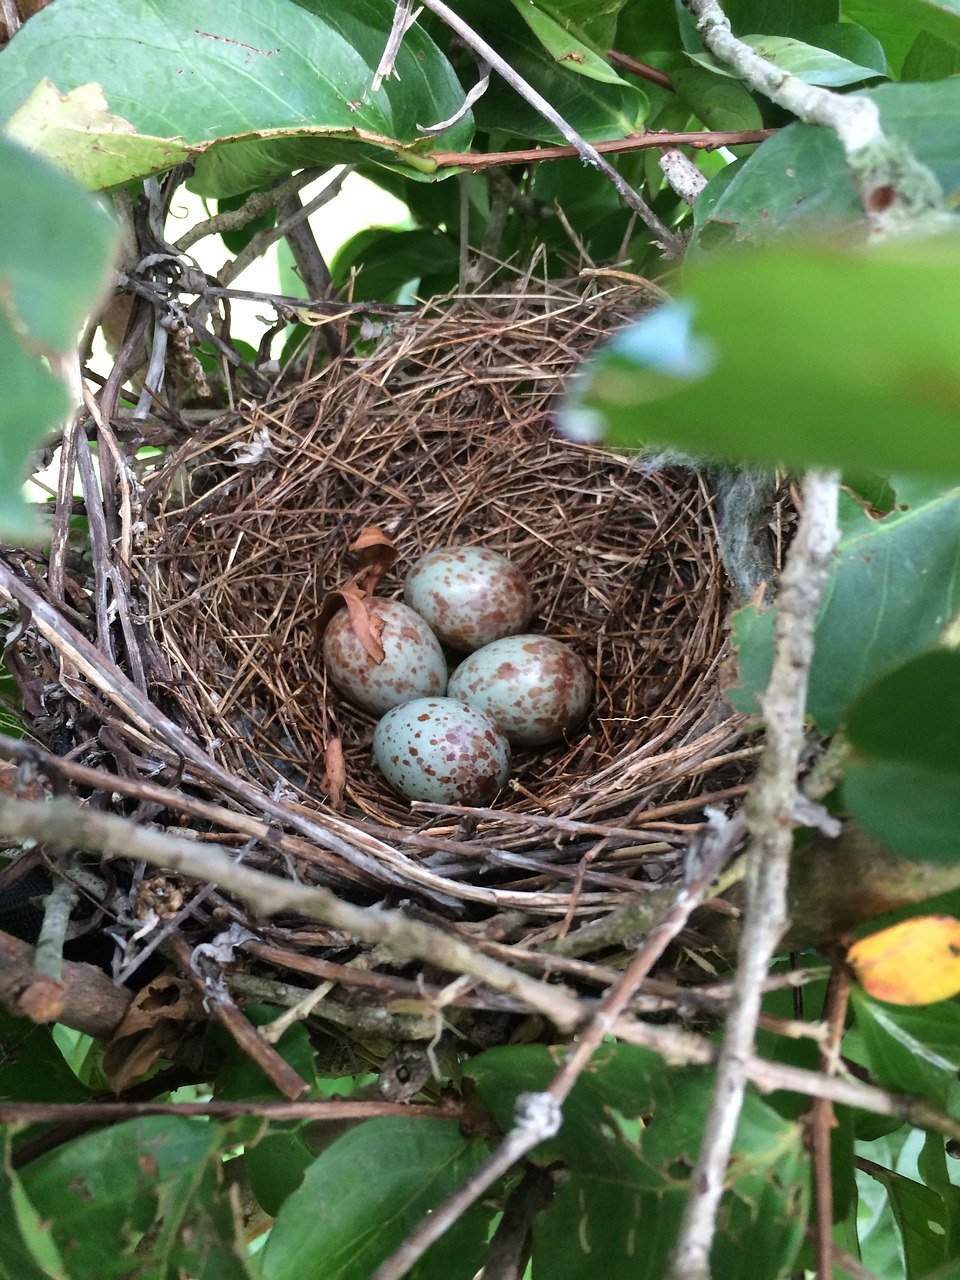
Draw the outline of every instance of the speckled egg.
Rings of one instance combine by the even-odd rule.
[[[421,698],[393,709],[382,717],[375,730],[373,742],[374,758],[388,784],[409,799],[471,805],[484,803],[495,795],[509,775],[510,749],[507,739],[497,726],[479,710],[460,700],[448,698]]]
[[[462,651],[472,651],[500,638],[523,632],[534,613],[529,585],[523,573],[505,557],[494,551],[480,547],[441,547],[427,553],[408,572],[404,586],[404,598],[407,604],[423,616],[443,643]]]
[[[368,614],[384,619],[380,639],[385,656],[379,665],[366,650],[353,629],[346,607],[335,614],[326,629],[323,640],[323,656],[329,679],[355,704],[378,715],[413,699],[429,695],[443,695],[446,686],[447,670],[444,655],[438,640],[423,618],[401,602],[373,597],[363,602]]]
[[[465,700],[487,714],[501,727],[513,745],[536,746],[560,739],[583,720],[590,706],[591,680],[585,664],[569,647],[551,638],[528,634],[501,639],[473,653],[456,668],[449,680],[447,695]]]

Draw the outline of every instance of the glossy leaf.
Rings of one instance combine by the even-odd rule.
[[[845,805],[867,831],[895,850],[926,861],[954,862],[960,859],[960,749],[956,726],[960,720],[960,651],[939,649],[915,657],[875,681],[862,694],[849,712],[848,732],[855,754],[845,774],[843,792]]]
[[[55,130],[33,140],[55,148],[60,163],[104,186],[121,184],[189,154],[198,158],[222,138],[226,147],[269,136],[247,160],[224,171],[204,158],[193,181],[200,192],[221,197],[257,187],[267,178],[288,171],[287,141],[298,140],[304,164],[323,163],[325,138],[347,142],[354,158],[378,158],[389,163],[406,150],[427,151],[416,125],[450,118],[462,103],[462,91],[450,65],[419,25],[408,31],[396,61],[400,80],[389,79],[375,95],[369,88],[389,31],[393,6],[386,0],[350,0],[316,5],[316,14],[292,0],[236,0],[228,7],[188,0],[104,0],[93,13],[83,0],[60,0],[34,16],[0,54],[0,120],[6,120],[45,78],[63,94],[82,86],[101,86],[106,112],[84,95],[87,114],[70,128],[80,109],[72,104],[59,107]],[[473,133],[469,116],[442,136],[443,148],[466,149]],[[164,155],[163,139],[173,148]]]
[[[960,607],[960,584],[954,571],[960,549],[960,488],[938,490],[936,485],[903,478],[894,481],[899,508],[878,520],[849,495],[841,494],[841,539],[834,558],[817,621],[815,654],[809,680],[808,712],[821,732],[829,735],[838,729],[855,697],[885,668],[929,648]],[[758,712],[757,693],[766,688],[771,667],[775,608],[759,611],[751,607],[734,615],[734,641],[738,655],[740,685],[725,692],[737,710]]]
[[[529,28],[512,7],[492,6],[488,0],[464,0],[457,9],[477,32],[490,42],[518,74],[534,87],[588,142],[623,137],[642,128],[650,106],[646,95],[634,85],[625,83],[605,83],[582,76],[557,62],[540,43],[531,40]],[[541,140],[553,144],[566,142],[560,133],[497,76],[492,79],[490,87],[473,108],[478,129],[498,131],[510,137]],[[466,74],[471,83],[477,73],[473,70]]]
[[[458,265],[458,251],[453,241],[442,233],[423,230],[399,230],[377,227],[358,232],[340,248],[330,265],[331,275],[337,288],[343,287],[352,277],[353,283],[350,296],[357,300],[395,301],[404,286],[425,276],[447,271],[455,279]]]
[[[725,185],[721,197],[695,207],[695,239],[687,260],[689,265],[697,263],[719,243],[762,243],[785,232],[821,234],[862,222],[862,210],[837,139],[831,131],[795,122],[762,144]],[[960,128],[960,79],[947,79],[935,83],[884,85],[861,92],[877,104],[885,130],[901,139],[914,155],[934,173],[946,194],[960,189],[960,151],[953,144],[954,131]]]
[[[65,351],[75,339],[83,318],[99,298],[118,233],[111,217],[68,177],[7,139],[0,137],[0,227],[0,293],[6,301],[0,312],[0,529],[10,538],[36,536],[36,528],[20,493],[29,457],[69,405],[66,388],[40,356]]]
[[[263,1253],[262,1280],[298,1280],[322,1270],[323,1280],[365,1280],[445,1196],[461,1184],[488,1153],[487,1143],[463,1137],[453,1121],[385,1117],[362,1124],[333,1143],[307,1170],[301,1187],[284,1202]],[[478,1204],[424,1256],[422,1275],[445,1275],[451,1280],[470,1280],[481,1265],[491,1210]]]
[[[558,25],[571,32],[577,32],[598,51],[605,51],[614,45],[618,19],[630,0],[537,0],[537,7],[551,16]]]
[[[597,52],[588,41],[571,26],[559,23],[545,11],[544,6],[533,3],[528,0],[513,0],[514,7],[543,47],[558,64],[581,75],[604,83],[621,84],[625,83],[608,61]]]
[[[848,19],[869,29],[881,41],[894,73],[898,73],[911,46],[921,31],[927,31],[960,48],[960,9],[953,3],[939,3],[935,0],[843,0],[844,14]]]
[[[32,1161],[20,1174],[24,1189],[39,1213],[51,1222],[52,1237],[62,1256],[69,1257],[71,1276],[97,1276],[99,1280],[127,1277],[134,1271],[159,1275],[183,1273],[215,1277],[219,1280],[245,1280],[248,1275],[241,1246],[235,1241],[230,1204],[219,1194],[218,1179],[223,1149],[231,1139],[224,1127],[175,1117],[153,1117],[125,1122],[80,1137]],[[162,1219],[162,1229],[144,1238],[156,1219]]]
[[[754,98],[743,85],[732,79],[718,75],[701,67],[687,67],[673,72],[671,78],[675,91],[697,117],[711,130],[735,130],[758,129],[763,126],[761,112]]]
[[[901,74],[904,81],[933,81],[957,74],[960,70],[960,45],[952,44],[941,37],[926,31],[921,31],[910,48],[904,61]]]
[[[805,83],[827,87],[842,87],[876,77],[880,73],[875,67],[858,64],[827,49],[820,48],[792,37],[769,35],[751,35],[744,38],[744,42],[775,66]],[[708,54],[691,55],[704,67],[724,75],[733,75],[723,64],[719,63]]]
[[[70,1068],[59,1049],[49,1027],[38,1026],[27,1018],[15,1018],[0,1007],[0,1043],[2,1050],[0,1057],[0,1098],[15,1098],[20,1101],[55,1102],[79,1102],[89,1097],[89,1092]]]
[[[839,22],[840,8],[839,0],[726,0],[723,7],[735,32],[742,37],[754,33],[801,38],[811,25],[821,25]]]
[[[953,1086],[960,1061],[960,1007],[953,1000],[922,1008],[881,1003],[855,987],[851,997],[871,1076],[881,1086],[901,1093],[921,1095],[942,1106],[946,1103],[948,1092]]]
[[[600,416],[602,440],[618,448],[636,448],[645,442],[675,446],[705,458],[729,458],[799,466],[833,465],[960,475],[960,384],[953,343],[954,299],[960,291],[960,234],[908,243],[901,241],[868,251],[827,244],[771,243],[763,254],[724,255],[686,276],[684,304],[693,316],[693,329],[672,347],[664,336],[652,364],[644,355],[651,318],[620,334],[587,367],[576,401]],[[709,353],[700,376],[685,364],[685,353],[695,346]],[[671,361],[683,367],[680,379],[671,377]],[[678,304],[670,303],[662,314],[676,313]]]
[[[960,1219],[960,1188],[949,1186],[937,1191],[893,1171],[872,1167],[869,1175],[885,1186],[899,1230],[904,1250],[907,1280],[924,1280],[931,1275],[933,1269],[946,1262],[956,1265],[957,1250],[960,1245],[958,1226]]]

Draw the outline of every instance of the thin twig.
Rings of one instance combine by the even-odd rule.
[[[0,835],[35,839],[55,849],[86,848],[106,856],[140,860],[207,882],[215,882],[246,901],[259,916],[294,912],[343,930],[361,940],[381,944],[399,958],[418,958],[457,973],[468,973],[495,988],[518,997],[567,1032],[583,1020],[586,1010],[579,1002],[556,988],[535,980],[485,956],[458,939],[395,911],[357,907],[336,897],[330,890],[296,884],[236,863],[221,846],[197,844],[110,814],[98,812],[64,799],[43,803],[0,798]]]
[[[812,1103],[809,1120],[810,1146],[812,1151],[816,1215],[817,1280],[832,1280],[834,1259],[832,1235],[833,1223],[833,1199],[831,1165],[831,1131],[835,1123],[833,1104],[828,1099],[818,1098]],[[821,1048],[821,1069],[826,1075],[835,1076],[839,1060],[840,1046],[844,1033],[850,986],[850,977],[842,958],[835,956],[825,997],[823,1015],[829,1035]]]
[[[295,225],[334,199],[339,193],[345,181],[355,166],[347,166],[327,183],[314,198],[285,218],[279,218],[274,227],[266,228],[255,234],[235,259],[221,270],[218,277],[221,284],[226,285],[238,276],[268,248],[276,241],[286,236]]]
[[[610,49],[607,56],[610,63],[662,88],[672,90],[673,86],[668,74],[617,50]]]
[[[644,200],[602,156],[597,149],[583,139],[564,118],[484,40],[461,18],[441,0],[423,0],[423,6],[435,14],[458,35],[464,45],[477,53],[497,71],[506,82],[560,132],[584,162],[596,168],[608,178],[629,207],[637,213],[657,239],[668,256],[679,257],[683,251],[683,244],[662,222]]]
[[[375,72],[371,87],[371,92],[376,92],[381,88],[383,80],[393,76],[400,78],[395,67],[395,60],[406,32],[417,20],[420,10],[411,13],[410,8],[412,0],[396,0],[395,8],[391,28],[385,48]]]
[[[665,131],[629,135],[625,138],[598,142],[592,145],[599,154],[628,154],[644,150],[669,146],[687,146],[710,151],[722,146],[745,145],[759,143],[776,134],[779,130],[770,128],[733,131],[693,131],[687,132]],[[542,146],[511,151],[478,153],[440,152],[430,153],[438,168],[457,167],[475,171],[497,166],[534,163],[575,157],[580,154],[576,146]]]
[[[186,232],[173,246],[182,255],[196,243],[207,236],[240,229],[270,209],[277,208],[285,200],[325,173],[324,168],[309,168],[301,171],[268,190],[251,193],[237,209],[225,210],[196,225]]]
[[[380,1266],[372,1280],[399,1280],[435,1241],[501,1176],[534,1146],[560,1129],[561,1107],[593,1053],[610,1032],[637,989],[672,939],[680,932],[744,832],[743,819],[738,815],[715,834],[704,853],[703,867],[694,882],[676,894],[673,905],[653,929],[618,982],[609,991],[546,1091],[535,1094],[522,1094],[517,1101],[517,1120],[496,1152],[418,1226],[391,1257]]]
[[[744,810],[752,840],[748,849],[747,910],[739,951],[736,986],[729,1013],[701,1150],[691,1180],[691,1189],[668,1270],[669,1280],[708,1280],[710,1252],[730,1154],[747,1082],[746,1062],[751,1053],[763,987],[771,957],[787,925],[787,890],[797,772],[804,741],[804,718],[815,621],[831,557],[837,540],[838,474],[811,471],[804,484],[802,515],[783,575],[777,610],[774,665],[763,706],[768,740]]]

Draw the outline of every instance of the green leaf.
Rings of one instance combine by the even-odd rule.
[[[730,232],[724,241],[761,244],[784,232],[821,234],[863,223],[863,211],[834,132],[814,126],[794,123],[760,145],[749,159],[739,166],[734,180],[726,182],[720,199],[703,203],[710,192],[710,185],[695,206],[695,238],[686,259],[689,267],[699,262],[713,246],[704,234],[715,221]],[[931,83],[882,85],[861,92],[878,105],[884,130],[900,139],[937,178],[946,194],[960,189],[960,152],[953,142],[960,125],[960,78]]]
[[[8,1126],[2,1136],[3,1158],[0,1164],[0,1280],[67,1280],[67,1273],[51,1235],[49,1221],[43,1221],[29,1200],[16,1174],[10,1166],[11,1132]]]
[[[304,1140],[302,1124],[272,1125],[268,1134],[246,1147],[244,1158],[251,1191],[267,1214],[276,1218],[286,1199],[296,1191],[302,1183],[306,1171],[316,1158],[316,1151]]]
[[[892,1005],[875,1000],[858,987],[853,987],[851,996],[870,1074],[879,1086],[901,1093],[921,1095],[940,1106],[945,1106],[960,1064],[960,1008],[954,1000],[921,1007]]]
[[[893,74],[898,74],[907,55],[918,34],[922,31],[927,31],[960,48],[960,12],[955,3],[938,3],[934,0],[844,0],[843,9],[846,18],[869,29],[882,43]]]
[[[26,147],[52,161],[90,190],[107,188],[123,182],[133,175],[141,176],[164,171],[190,158],[191,149],[178,139],[156,138],[139,134],[129,122],[110,113],[99,84],[82,85],[63,95],[48,78],[44,78],[10,116],[6,128],[8,135]]]
[[[953,336],[956,297],[960,294],[960,235],[897,242],[869,250],[829,244],[771,243],[763,254],[723,255],[686,273],[683,304],[671,303],[616,336],[585,369],[576,404],[594,416],[604,440],[615,447],[635,448],[645,442],[674,445],[701,457],[759,461],[800,467],[815,464],[960,475],[960,383]],[[684,332],[677,321],[672,349],[664,316],[695,315],[695,332]],[[657,351],[650,355],[649,334],[659,325]],[[691,366],[684,352],[696,350],[698,359]]]
[[[450,238],[438,232],[423,230],[400,230],[378,227],[358,232],[339,249],[330,266],[331,274],[335,286],[340,289],[349,279],[355,267],[354,286],[351,296],[357,300],[395,301],[404,286],[429,274],[446,271],[455,276],[458,265],[458,249]]]
[[[927,31],[920,31],[906,56],[901,72],[902,79],[906,81],[935,81],[960,73],[960,45],[950,43],[942,38]]]
[[[536,1149],[533,1158],[545,1161],[562,1160],[569,1175],[549,1210],[534,1223],[534,1274],[563,1276],[565,1280],[660,1280],[677,1230],[710,1101],[712,1082],[707,1072],[671,1068],[653,1054],[634,1047],[606,1045],[579,1078],[564,1106],[563,1126],[556,1138]],[[799,1246],[805,1212],[805,1158],[797,1127],[748,1094],[738,1129],[711,1260],[713,1274],[734,1280],[768,1280],[787,1272]],[[545,1088],[556,1072],[563,1052],[528,1046],[487,1051],[469,1064],[477,1089],[503,1129],[512,1123],[516,1095]]]
[[[960,545],[960,488],[941,491],[901,479],[894,481],[899,507],[881,519],[874,519],[850,495],[841,495],[841,536],[817,619],[815,654],[810,673],[808,711],[821,733],[833,734],[844,719],[852,701],[884,668],[929,648],[960,607],[960,583],[955,572]],[[775,607],[761,612],[749,607],[734,615],[734,635],[742,687],[725,691],[736,709],[750,713],[760,710],[755,695],[767,687],[771,662]]]
[[[803,38],[810,26],[831,24],[839,21],[840,7],[839,0],[726,0],[723,7],[735,32],[741,36],[754,32],[761,32],[767,35],[773,35]]]
[[[626,83],[605,83],[572,73],[565,64],[561,65],[537,42],[531,41],[529,28],[511,5],[509,9],[491,5],[488,0],[465,0],[457,9],[473,28],[492,44],[517,73],[530,84],[589,142],[623,137],[640,130],[649,110],[649,101],[641,89]],[[518,138],[535,139],[553,144],[566,142],[563,136],[498,77],[494,77],[488,90],[474,107],[477,128]],[[471,83],[477,72],[470,72]]]
[[[792,37],[769,35],[751,35],[743,38],[745,43],[774,65],[805,83],[827,87],[840,87],[873,78],[880,74],[874,67],[857,64],[827,49],[819,48]],[[690,54],[700,64],[723,75],[733,74],[709,54]]]
[[[606,51],[617,42],[615,38],[619,16],[630,0],[537,0],[537,7],[550,15],[562,28],[571,32],[577,32],[598,51]]]
[[[41,356],[64,351],[73,343],[83,319],[98,298],[118,236],[112,218],[68,177],[8,140],[0,136],[0,227],[0,388],[0,528],[8,539],[36,537],[38,530],[20,493],[29,458],[58,419],[68,411],[69,400],[65,385],[51,371]]]
[[[543,7],[526,0],[512,0],[515,8],[543,47],[561,66],[589,78],[605,83],[622,85],[626,83],[606,60],[591,45],[584,37],[577,34],[574,28],[560,24],[546,13]]]
[[[19,1101],[54,1102],[80,1102],[89,1097],[89,1090],[84,1087],[66,1062],[55,1041],[50,1027],[37,1025],[26,1018],[15,1018],[0,1007],[0,1043],[3,1051],[0,1060],[0,1098],[14,1098]]]
[[[850,22],[836,22],[808,27],[797,33],[808,44],[834,53],[847,60],[872,69],[876,75],[885,76],[887,72],[886,56],[879,40],[864,28]]]
[[[913,858],[936,862],[953,862],[960,859],[960,738],[956,732],[960,717],[960,651],[934,650],[909,660],[871,684],[852,706],[848,721],[848,735],[855,754],[846,771],[843,787],[844,806],[869,833],[886,845]]]
[[[292,0],[235,0],[199,21],[193,0],[107,0],[91,11],[85,0],[60,0],[34,16],[0,54],[0,120],[7,120],[42,80],[51,81],[61,93],[88,86],[78,99],[58,106],[52,129],[34,140],[51,146],[67,168],[104,186],[128,182],[187,154],[198,157],[195,189],[219,197],[258,187],[267,179],[290,170],[283,144],[296,139],[311,157],[302,163],[322,163],[325,139],[342,139],[354,160],[366,157],[393,164],[403,152],[428,150],[416,127],[451,117],[462,104],[463,94],[450,65],[419,25],[408,31],[397,58],[398,75],[373,94],[370,84],[389,32],[393,7],[388,0],[317,0],[315,14]],[[231,190],[207,153],[263,138],[254,165],[233,164]],[[467,149],[473,130],[468,116],[442,136],[444,149]]]
[[[903,1242],[907,1280],[921,1280],[931,1274],[931,1269],[949,1261],[956,1267],[958,1239],[955,1225],[960,1209],[960,1188],[946,1187],[939,1192],[890,1170],[871,1167],[869,1175],[885,1186]]]
[[[758,129],[763,127],[762,115],[754,98],[741,83],[700,67],[689,67],[675,70],[671,76],[673,87],[682,100],[707,128],[714,131]]]
[[[463,1137],[453,1121],[383,1117],[358,1126],[333,1143],[308,1169],[301,1187],[282,1206],[264,1250],[262,1280],[299,1280],[322,1272],[323,1280],[365,1280],[445,1196],[461,1184],[489,1152],[488,1144]],[[443,1275],[452,1280],[470,1280],[481,1265],[492,1210],[477,1204],[426,1255],[415,1276]]]
[[[153,1117],[125,1122],[78,1138],[30,1163],[20,1174],[24,1189],[40,1215],[51,1223],[52,1237],[62,1256],[70,1258],[70,1276],[97,1276],[99,1280],[119,1280],[134,1273],[147,1275],[188,1274],[208,1276],[215,1280],[245,1280],[247,1274],[241,1247],[235,1242],[231,1208],[226,1198],[218,1195],[218,1178],[223,1148],[232,1140],[229,1128],[177,1117]]]

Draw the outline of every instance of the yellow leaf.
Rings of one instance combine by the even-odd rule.
[[[960,993],[960,922],[951,916],[928,916],[913,918],[863,938],[850,947],[847,958],[863,988],[874,998],[899,1005],[925,1005],[948,999]]]

